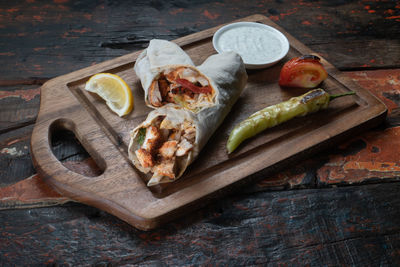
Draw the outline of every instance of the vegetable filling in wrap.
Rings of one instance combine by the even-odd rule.
[[[213,100],[215,95],[215,91],[212,87],[208,79],[197,70],[195,68],[187,67],[178,67],[176,68],[168,69],[162,72],[151,84],[147,99],[150,104],[155,107],[160,107],[168,103],[173,103],[183,107],[183,108],[197,112],[201,108],[213,104]]]

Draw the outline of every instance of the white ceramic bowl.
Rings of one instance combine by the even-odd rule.
[[[289,50],[289,43],[286,37],[281,32],[274,28],[260,23],[248,22],[237,22],[222,27],[213,35],[213,46],[218,53],[229,51],[234,51],[240,54],[245,64],[246,68],[251,69],[258,69],[272,66],[285,57]]]

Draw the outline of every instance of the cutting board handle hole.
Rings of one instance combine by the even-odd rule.
[[[72,171],[88,177],[95,177],[104,173],[104,168],[100,167],[105,165],[105,163],[101,162],[97,159],[94,159],[82,145],[75,133],[75,124],[71,120],[65,119],[58,119],[51,124],[49,130],[49,137],[51,149],[55,157],[67,168]]]

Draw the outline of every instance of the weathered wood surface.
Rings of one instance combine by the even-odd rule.
[[[322,189],[312,189],[277,192],[263,192],[227,197],[182,219],[166,225],[159,229],[148,232],[142,232],[108,214],[81,204],[67,204],[62,206],[43,209],[12,210],[0,213],[0,261],[5,265],[46,264],[72,266],[80,265],[117,266],[128,264],[139,266],[221,265],[226,266],[306,266],[398,266],[400,262],[400,200],[398,196],[400,182],[392,183]]]
[[[1,232],[0,249],[0,262],[4,265],[35,263],[81,263],[105,265],[110,262],[148,264],[167,262],[175,265],[208,263],[227,262],[231,265],[243,263],[250,255],[242,253],[233,254],[242,240],[253,245],[254,255],[272,259],[280,258],[280,263],[288,265],[311,262],[314,266],[329,265],[392,266],[399,265],[399,230],[390,225],[400,216],[393,212],[400,209],[397,183],[314,190],[314,204],[324,199],[316,212],[311,208],[305,216],[319,216],[329,218],[329,224],[313,223],[309,231],[317,241],[315,246],[304,249],[301,239],[296,241],[297,246],[288,245],[287,240],[293,239],[299,230],[302,224],[296,224],[297,220],[284,219],[276,220],[278,228],[264,228],[263,235],[249,239],[253,232],[252,220],[271,221],[289,207],[296,212],[297,206],[285,205],[266,211],[265,206],[254,204],[265,199],[266,205],[286,197],[289,203],[309,190],[267,192],[258,194],[254,192],[295,188],[313,188],[399,180],[398,140],[400,124],[399,98],[400,90],[399,55],[400,7],[397,1],[198,1],[146,1],[131,3],[123,1],[27,1],[0,2],[0,5],[0,98],[0,207],[47,206],[65,202],[54,193],[46,191],[41,180],[35,176],[29,154],[30,134],[39,104],[39,86],[49,78],[143,48],[149,39],[154,37],[172,39],[255,13],[266,15],[312,49],[320,53],[341,70],[358,70],[347,75],[382,99],[389,108],[389,117],[384,125],[353,138],[336,149],[323,152],[291,168],[243,189],[230,198],[224,198],[218,209],[213,205],[192,214],[182,222],[174,222],[157,231],[145,234],[132,228],[111,216],[80,204],[72,204],[51,208],[0,211]],[[60,158],[75,159],[84,157],[84,151],[59,144]],[[248,206],[246,211],[234,213],[232,201],[240,199]],[[378,202],[358,200],[366,196],[360,188],[369,188],[368,194],[377,198]],[[325,234],[333,224],[337,232]],[[86,166],[71,161],[72,168]],[[330,199],[322,194],[329,191],[335,198]],[[339,205],[338,198],[346,199],[346,204]],[[222,218],[213,225],[214,216]],[[238,223],[240,227],[232,227],[231,221]],[[379,157],[380,166],[376,164],[375,156]],[[24,185],[12,186],[20,180]],[[356,163],[344,166],[347,160]],[[14,201],[6,196],[18,196]],[[336,205],[340,208],[333,210],[328,208]],[[272,194],[267,199],[264,194]],[[358,198],[350,200],[350,195]]]
[[[377,68],[390,66],[395,67],[400,65],[400,43],[398,34],[400,30],[400,9],[397,1],[297,1],[271,0],[251,1],[229,0],[214,1],[206,0],[200,1],[178,0],[161,1],[157,0],[151,1],[144,0],[132,2],[120,1],[26,1],[20,0],[11,2],[5,1],[0,2],[0,58],[2,63],[0,67],[0,80],[48,78],[57,76],[143,48],[149,40],[156,37],[171,40],[252,14],[261,14],[270,18],[312,49],[320,53],[340,69],[351,69],[363,67]]]

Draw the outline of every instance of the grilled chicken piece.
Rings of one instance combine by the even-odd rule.
[[[154,175],[160,175],[168,177],[172,179],[176,178],[175,177],[175,173],[176,167],[175,160],[173,157],[172,159],[163,161],[161,163],[154,167]]]
[[[162,99],[159,88],[158,83],[155,81],[154,81],[151,86],[151,87],[149,91],[149,97],[148,95],[149,101],[153,106],[160,107],[162,106]]]
[[[172,121],[165,118],[165,120],[164,118],[160,124],[160,129],[166,129],[173,130],[180,126],[179,125],[177,122]]]
[[[169,135],[168,139],[170,140],[174,140],[179,141],[181,137],[181,132],[176,130],[174,131]]]
[[[186,99],[186,96],[192,99],[193,99],[195,95],[196,94],[191,91],[187,89],[183,89],[182,92],[183,90],[183,94]]]
[[[184,132],[183,137],[190,141],[194,142],[196,134],[196,131],[194,127],[190,126],[186,128],[185,128]]]
[[[161,94],[162,99],[165,99],[167,97],[170,87],[168,82],[163,75],[158,81],[158,84],[159,90]]]
[[[176,156],[183,156],[187,154],[193,147],[193,146],[189,141],[184,138],[183,138],[181,142],[178,144],[178,148],[176,152]]]
[[[167,80],[172,83],[179,77],[179,73],[181,72],[182,68],[179,68],[175,70],[165,74]]]
[[[159,144],[159,143],[161,140],[161,136],[159,131],[157,127],[153,126],[151,126],[147,128],[144,142],[143,143],[142,148],[150,152],[150,153],[155,149],[156,149]]]
[[[151,154],[151,153],[146,150],[142,148],[136,151],[135,152],[135,153],[142,167],[146,168],[153,167],[155,163],[153,158]]]
[[[161,156],[165,159],[169,159],[173,157],[177,148],[177,141],[173,140],[174,141],[168,141],[166,142],[160,147],[159,152]]]
[[[172,130],[164,129],[160,128],[160,133],[162,141],[163,140],[167,140],[169,139],[170,131]]]

